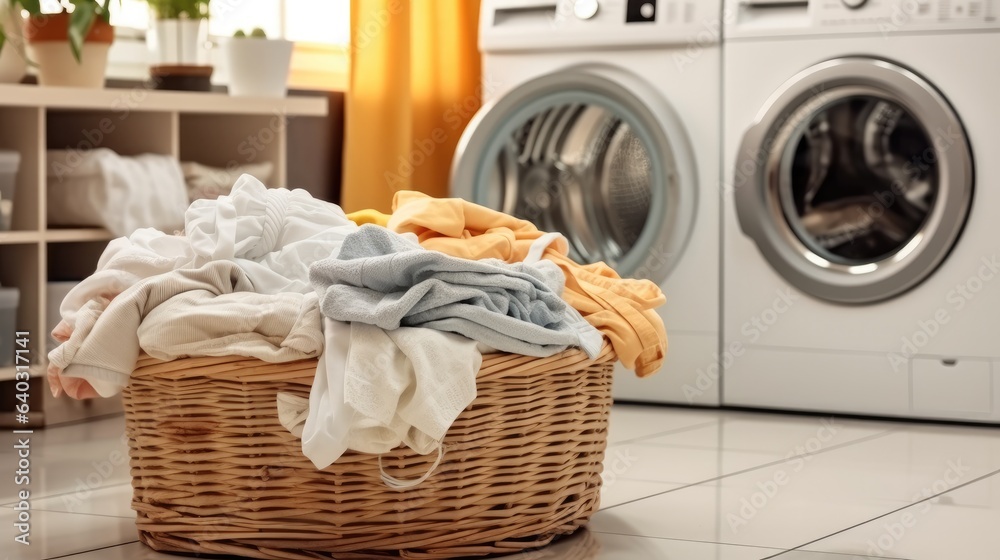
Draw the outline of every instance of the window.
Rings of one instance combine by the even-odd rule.
[[[214,0],[210,5],[211,17],[209,23],[210,35],[217,37],[229,37],[238,29],[249,30],[261,26],[270,37],[281,37],[300,42],[343,46],[349,44],[349,0]],[[150,20],[150,11],[145,0],[122,0],[112,3],[112,24],[122,27],[148,29]],[[58,10],[59,0],[43,0],[43,4],[53,11]]]
[[[350,43],[350,0],[285,0],[286,10],[285,25],[286,36],[289,40],[316,43],[324,43],[345,46]]]
[[[347,47],[350,41],[350,0],[212,0],[210,6],[209,33],[217,44],[219,38],[230,37],[238,29],[249,31],[259,26],[271,37],[282,37],[296,42],[290,81],[292,87],[316,89],[342,89],[347,83]],[[150,10],[145,0],[114,0],[112,4],[112,24],[120,28],[119,39],[129,37],[140,40],[150,26]],[[219,72],[219,76],[224,80],[225,72],[219,65],[222,57],[218,51],[210,55]],[[59,10],[60,0],[42,0],[43,5],[54,11]],[[144,67],[123,77],[134,77],[146,73]],[[120,62],[119,66],[136,63],[132,60]],[[112,68],[117,67],[112,59]]]
[[[120,5],[116,2],[112,2],[112,12],[111,23],[116,26],[146,29],[148,22],[149,9],[147,3],[142,0],[122,0]]]

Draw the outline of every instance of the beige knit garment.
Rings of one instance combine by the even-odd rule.
[[[69,340],[49,354],[51,375],[81,378],[91,383],[98,394],[107,397],[117,393],[128,381],[141,349],[160,359],[168,360],[188,356],[213,356],[242,355],[270,362],[282,362],[315,357],[322,354],[323,342],[316,294],[285,293],[273,295],[257,294],[246,274],[235,262],[217,260],[197,269],[179,270],[145,279],[114,298],[102,313],[87,315],[87,321],[79,320]]]

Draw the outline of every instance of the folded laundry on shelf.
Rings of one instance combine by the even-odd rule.
[[[562,273],[553,263],[540,262],[536,265],[520,263],[508,264],[498,260],[470,261],[423,249],[416,241],[375,225],[367,224],[346,237],[337,258],[324,259],[313,264],[310,277],[321,296],[321,310],[326,317],[343,321],[358,321],[391,330],[404,326],[419,326],[461,334],[502,351],[540,357],[548,356],[578,345],[595,358],[602,344],[602,336],[560,297],[564,280]]]
[[[308,400],[294,395],[279,393],[277,402],[279,421],[294,434],[301,436],[303,453],[320,469],[330,465],[349,449],[365,453],[385,453],[403,444],[424,455],[438,450],[449,427],[476,396],[476,376],[482,361],[481,351],[490,350],[465,337],[432,329],[404,327],[389,331],[359,322],[350,324],[326,318],[323,325],[327,342]]]
[[[122,156],[107,148],[99,148],[88,151],[72,150],[52,150],[47,153],[47,186],[48,192],[47,217],[49,226],[84,226],[103,227],[118,236],[129,235],[138,228],[149,227],[171,232],[183,226],[184,212],[188,205],[187,191],[179,162],[171,156],[155,154]]]
[[[229,195],[241,175],[246,174],[254,177],[265,184],[269,183],[273,174],[274,166],[272,162],[250,163],[233,167],[221,168],[207,166],[197,162],[182,162],[181,167],[187,188],[188,199],[192,201],[202,199],[215,199],[224,195]]]
[[[534,254],[558,265],[565,275],[566,283],[563,298],[609,339],[622,363],[641,377],[655,373],[662,364],[667,348],[667,342],[662,320],[654,310],[666,300],[656,284],[647,280],[623,279],[605,263],[579,265],[568,257],[568,245],[565,239],[538,230],[532,223],[459,199],[436,199],[415,191],[396,192],[393,203],[394,211],[387,228],[400,233],[414,233],[423,247],[454,256],[469,259],[495,258],[511,263],[524,261]]]
[[[282,362],[315,357],[323,352],[323,339],[315,294],[258,294],[246,273],[235,262],[217,261],[196,269],[177,270],[140,281],[101,307],[102,302],[89,302],[77,317],[76,327],[67,340],[49,354],[48,380],[54,395],[64,391],[73,398],[108,397],[118,393],[127,383],[142,348],[159,359],[172,359],[184,356],[242,355],[270,362]]]

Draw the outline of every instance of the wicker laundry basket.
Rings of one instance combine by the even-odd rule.
[[[134,492],[133,501],[141,541],[156,550],[279,559],[354,558],[449,558],[513,553],[546,545],[556,536],[571,533],[586,523],[598,506],[610,404],[614,351],[606,344],[596,361],[575,349],[544,359],[505,354],[485,355],[477,380],[478,397],[460,416],[445,437],[443,460],[430,478],[414,488],[395,490],[382,484],[378,457],[350,452],[321,472],[301,453],[300,441],[278,423],[275,400],[278,391],[307,397],[315,372],[316,360],[273,365],[249,358],[192,358],[163,363],[143,356],[124,393]],[[422,457],[403,447],[382,457],[382,469],[395,478],[419,478],[437,457]]]

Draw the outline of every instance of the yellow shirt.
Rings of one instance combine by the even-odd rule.
[[[654,309],[666,301],[658,285],[648,280],[623,279],[604,262],[581,266],[567,257],[568,249],[565,239],[561,238],[544,251],[543,257],[558,264],[566,276],[566,286],[562,297],[610,340],[620,360],[640,377],[649,376],[661,367],[667,346],[663,322]],[[545,234],[529,222],[457,198],[437,199],[415,191],[400,191],[395,194],[393,208],[387,227],[399,233],[415,233],[423,247],[455,256],[470,259],[496,258],[508,262],[519,262],[525,259],[533,241]]]

